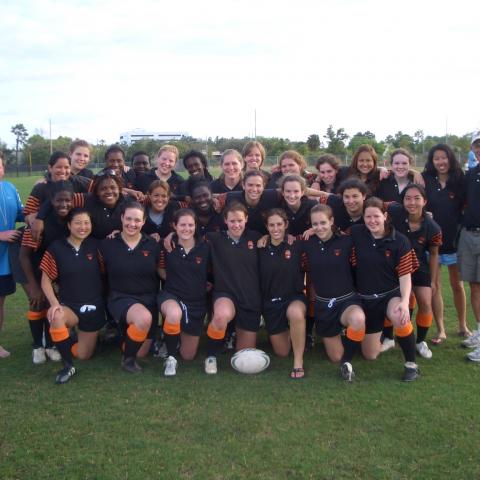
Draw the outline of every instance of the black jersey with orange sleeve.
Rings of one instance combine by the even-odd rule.
[[[155,167],[148,172],[137,176],[135,182],[135,189],[140,191],[146,194],[152,182],[160,179],[157,175]],[[166,181],[170,188],[172,198],[175,198],[180,195],[180,189],[181,185],[185,182],[184,178],[174,171],[172,171],[170,177]]]
[[[462,212],[465,202],[465,180],[463,175],[456,184],[448,179],[444,188],[440,183],[438,177],[424,172],[425,188],[427,196],[427,201],[426,210],[432,213],[434,219],[442,230],[443,242],[439,250],[441,254],[448,254],[456,252],[456,242],[459,226],[462,220]]]
[[[197,214],[197,223],[196,227],[197,235],[204,238],[208,232],[217,232],[222,231],[227,229],[223,215],[218,213],[217,213],[212,207],[207,218],[202,218]]]
[[[160,268],[166,269],[166,281],[163,290],[173,294],[181,300],[188,302],[199,302],[206,303],[207,279],[210,263],[210,249],[207,243],[202,240],[196,242],[195,246],[187,253],[183,247],[178,244],[178,240],[175,235],[172,240],[176,248],[169,252],[162,248],[160,254]]]
[[[222,177],[212,181],[210,186],[211,186],[212,193],[217,194],[221,194],[231,192],[242,192],[243,190],[242,180],[241,180],[231,189],[227,187]]]
[[[113,232],[113,231],[122,229],[121,216],[121,211],[123,206],[130,198],[121,195],[113,208],[108,207],[101,202],[98,198],[91,194],[89,194],[85,197],[84,208],[90,213],[92,221],[92,236],[100,240],[105,238]]]
[[[312,282],[316,295],[325,298],[336,298],[347,294],[355,290],[354,285],[353,267],[354,257],[353,241],[351,237],[346,235],[334,234],[330,239],[324,242],[316,235],[312,235],[308,240],[302,242],[302,266],[305,271],[309,273],[310,281]]]
[[[401,195],[398,184],[393,173],[391,173],[388,177],[384,179],[379,182],[379,186],[377,190],[376,196],[381,199],[385,202],[401,202]],[[408,177],[408,183],[413,183],[413,176],[409,172]]]
[[[147,209],[146,216],[146,220],[144,225],[142,228],[142,232],[148,235],[158,233],[161,238],[165,238],[169,234],[174,231],[173,228],[173,217],[175,212],[186,205],[180,202],[170,200],[167,205],[164,211],[162,220],[160,224],[156,224],[149,215],[150,211],[151,210]]]
[[[265,248],[258,248],[262,297],[269,300],[273,298],[285,298],[295,294],[302,294],[304,289],[304,274],[301,270],[301,242],[297,241],[290,245],[285,241],[276,246],[273,245],[269,242]]]
[[[480,165],[478,165],[467,172],[466,181],[466,204],[464,222],[464,226],[468,229],[475,229],[480,228],[480,205],[479,207],[480,199]]]
[[[209,244],[211,257],[215,292],[228,293],[234,297],[242,309],[250,311],[260,311],[261,307],[260,282],[258,259],[258,253],[256,244],[261,235],[257,232],[246,230],[237,242],[230,238],[227,231],[215,232],[209,232],[206,237]]]
[[[305,231],[311,227],[310,211],[313,206],[318,205],[318,200],[312,200],[304,196],[301,199],[300,207],[295,213],[282,198],[279,206],[284,210],[287,216],[289,224],[288,227],[288,233],[294,236],[302,235]]]
[[[440,247],[442,243],[442,233],[440,227],[429,215],[425,215],[422,220],[421,226],[418,230],[412,231],[409,224],[408,213],[399,203],[391,203],[388,207],[388,212],[391,222],[397,231],[402,233],[409,239],[411,244],[415,251],[415,253],[420,264],[418,270],[428,273],[430,270],[427,253],[431,247]]]
[[[356,219],[355,220],[351,218],[344,204],[341,196],[334,194],[323,197],[321,196],[319,202],[325,204],[332,208],[334,220],[335,225],[341,232],[348,233],[353,225],[359,225],[364,224],[363,215]]]
[[[124,241],[120,233],[113,238],[108,238],[101,241],[99,248],[101,261],[103,264],[107,273],[108,282],[110,290],[116,293],[131,295],[156,294],[159,288],[159,277],[157,273],[159,266],[160,249],[157,243],[151,238],[143,234],[139,242],[135,248],[130,248]]]
[[[399,277],[412,273],[418,268],[419,264],[414,251],[407,237],[396,230],[393,226],[390,233],[379,239],[374,238],[364,224],[352,227],[351,231],[354,247],[354,254],[355,277],[358,293],[365,295],[371,295],[387,292],[399,287]]]
[[[84,240],[78,250],[68,242],[65,237],[53,242],[48,248],[43,257],[40,265],[40,269],[47,274],[50,279],[57,282],[59,290],[59,298],[61,302],[86,303],[93,302],[102,297],[103,289],[98,250],[99,240],[90,237]]]

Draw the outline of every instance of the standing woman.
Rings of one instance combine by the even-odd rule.
[[[94,175],[93,171],[87,168],[90,161],[91,147],[89,143],[84,140],[76,140],[69,146],[69,155],[71,163],[71,173],[73,176],[78,175],[89,179],[93,179]]]
[[[418,261],[408,239],[389,225],[384,204],[380,199],[373,197],[365,201],[364,219],[365,225],[352,226],[351,233],[355,249],[355,273],[357,289],[363,301],[363,307],[366,317],[366,336],[362,343],[363,356],[370,361],[376,359],[381,350],[380,340],[385,316],[393,323],[395,333],[405,358],[403,381],[413,381],[419,376],[418,368],[415,362],[415,337],[409,314],[409,299],[411,291],[411,275],[418,266]]]
[[[62,358],[64,368],[57,373],[56,384],[67,383],[76,372],[73,362],[73,356],[83,360],[88,359],[94,354],[99,331],[105,325],[105,312],[102,294],[103,287],[98,256],[98,240],[89,237],[92,228],[90,215],[85,209],[72,209],[66,217],[69,234],[66,238],[56,240],[49,246],[42,259],[40,267],[43,273],[41,282],[42,290],[50,305],[47,315],[50,325],[50,334]],[[74,343],[70,337],[69,329],[78,326],[78,341]],[[58,287],[58,299],[51,284],[55,281]]]
[[[222,172],[219,178],[213,181],[211,185],[213,194],[224,193],[243,190],[242,179],[242,173],[244,166],[244,161],[242,155],[237,150],[231,149],[227,149],[222,154],[220,161],[220,165]]]
[[[407,149],[399,148],[393,151],[390,156],[391,172],[387,178],[381,180],[379,186],[377,193],[378,197],[387,202],[394,201],[400,203],[401,201],[401,196],[406,186],[413,182],[413,175],[410,170],[413,160],[412,154]]]
[[[122,361],[122,368],[127,372],[132,374],[141,372],[142,368],[136,362],[136,356],[145,356],[148,352],[154,337],[158,314],[156,303],[156,297],[159,287],[159,248],[154,239],[142,234],[141,230],[145,222],[145,209],[140,203],[132,201],[123,205],[121,217],[122,231],[113,238],[104,239],[100,244],[100,252],[107,274],[109,289],[107,308],[122,329],[126,330],[124,354]]]
[[[332,209],[326,205],[317,205],[311,209],[311,219],[313,234],[302,246],[303,253],[302,257],[304,269],[309,273],[315,292],[315,322],[318,335],[323,337],[326,352],[331,362],[341,362],[340,374],[344,380],[351,382],[354,376],[352,360],[361,343],[365,336],[365,316],[361,306],[361,301],[355,291],[353,274],[354,254],[352,238],[334,231],[334,221]],[[346,326],[346,333],[343,343],[340,334]]]
[[[217,374],[217,357],[224,344],[225,333],[228,323],[234,320],[236,324],[236,349],[255,348],[257,332],[260,326],[261,302],[258,261],[257,244],[260,234],[245,229],[248,218],[246,207],[242,204],[234,202],[226,206],[223,216],[228,230],[220,232],[211,232],[207,234],[207,240],[210,245],[214,281],[213,300],[213,316],[207,331],[207,358],[205,362],[205,373],[210,374]]]
[[[194,211],[187,209],[181,209],[174,213],[173,223],[175,232],[173,239],[174,247],[169,253],[163,248],[160,254],[160,276],[166,283],[157,298],[158,305],[164,320],[163,327],[168,356],[165,363],[164,376],[176,376],[177,364],[176,354],[178,342],[180,339],[180,355],[185,360],[192,360],[196,355],[205,317],[207,313],[207,277],[209,266],[209,246],[203,241],[195,238],[196,222]]]
[[[291,378],[297,379],[304,377],[303,358],[305,342],[305,331],[306,299],[303,293],[304,287],[303,274],[301,270],[301,242],[295,242],[291,246],[287,242],[288,219],[283,209],[271,209],[266,214],[266,222],[268,233],[268,239],[266,247],[258,250],[262,298],[262,313],[274,352],[279,356],[284,357],[288,356],[291,345],[293,349],[294,360]]]
[[[439,247],[442,243],[442,235],[440,227],[430,216],[425,213],[425,207],[427,200],[425,189],[421,185],[410,184],[402,192],[402,205],[395,203],[390,204],[388,210],[392,223],[396,230],[404,234],[410,241],[419,262],[419,267],[412,275],[413,292],[417,301],[418,307],[416,318],[417,329],[416,344],[417,352],[424,358],[431,358],[432,354],[425,340],[433,319],[432,304],[432,279],[438,275],[438,253]],[[390,337],[393,342],[393,330]]]
[[[467,336],[471,334],[466,322],[466,296],[457,265],[457,235],[460,227],[462,211],[465,201],[465,177],[458,161],[453,151],[448,145],[438,144],[430,149],[423,174],[428,203],[426,209],[433,214],[433,218],[441,228],[443,242],[439,252],[439,260],[440,266],[445,265],[448,269],[450,285],[452,290],[454,303],[457,314],[459,327],[459,335]],[[431,341],[435,344],[439,344],[446,339],[446,334],[444,322],[444,305],[442,293],[440,267],[432,280],[435,286],[432,301],[434,318],[437,326],[437,334]]]

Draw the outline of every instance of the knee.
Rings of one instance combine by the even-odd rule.
[[[366,329],[365,328],[365,316],[363,313],[359,312],[352,315],[349,322],[349,326],[353,328],[352,329],[357,331]]]
[[[195,351],[182,351],[180,348],[180,354],[182,359],[186,361],[192,361],[195,359],[196,353]]]
[[[216,330],[225,330],[230,319],[229,320],[228,316],[222,313],[214,313],[214,315],[211,322],[213,326]]]
[[[328,353],[328,356],[331,362],[334,363],[339,363],[341,360],[343,355],[342,352],[339,352],[335,351],[337,352]]]
[[[148,331],[150,329],[152,321],[152,317],[150,313],[147,311],[139,315],[135,321],[136,327],[140,330],[144,331]]]
[[[367,351],[362,351],[363,356],[365,360],[372,361],[376,360],[378,358],[379,352]]]
[[[77,358],[80,360],[89,360],[92,356],[93,352],[88,352],[90,351],[84,352],[80,350],[77,353]]]

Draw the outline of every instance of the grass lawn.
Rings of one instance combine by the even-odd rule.
[[[7,316],[0,342],[12,352],[12,356],[0,362],[0,479],[334,479],[353,478],[376,479],[471,479],[480,477],[478,454],[480,446],[479,411],[479,365],[465,362],[457,333],[450,292],[445,287],[447,342],[433,349],[433,360],[419,360],[422,376],[416,383],[406,384],[399,381],[403,368],[400,350],[396,348],[373,362],[355,359],[357,379],[353,385],[345,385],[339,378],[338,367],[328,362],[322,348],[318,346],[305,357],[306,379],[292,382],[288,377],[292,359],[273,358],[268,370],[256,376],[239,375],[229,367],[229,354],[220,358],[218,376],[208,377],[203,373],[203,346],[198,359],[188,364],[180,361],[177,378],[164,379],[161,361],[151,358],[144,362],[145,370],[141,376],[130,376],[119,370],[120,354],[114,349],[102,351],[89,362],[77,362],[78,374],[68,385],[58,387],[53,382],[58,365],[50,363],[35,367],[31,362],[30,334],[25,316],[26,298],[22,291],[7,299]],[[17,184],[24,201],[32,183],[32,178],[10,179]],[[259,346],[272,354],[262,332]]]

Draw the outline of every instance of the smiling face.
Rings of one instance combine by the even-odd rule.
[[[140,233],[143,226],[145,222],[144,216],[144,212],[140,209],[136,208],[127,208],[124,213],[121,217],[122,227],[122,231],[125,236],[130,237],[137,237]]]
[[[150,163],[148,155],[140,154],[135,156],[133,160],[132,167],[136,174],[143,174],[147,172],[150,168]]]
[[[252,147],[246,155],[245,154],[244,160],[246,164],[246,167],[247,171],[250,170],[259,170],[263,162],[262,155],[260,151],[257,147]]]
[[[150,193],[148,193],[148,197],[149,197],[152,210],[156,213],[160,213],[164,211],[167,205],[169,200],[169,196],[166,190],[162,187],[157,187]]]
[[[349,189],[345,189],[342,195],[342,199],[346,209],[349,215],[353,217],[361,216],[363,211],[363,206],[366,196],[357,188],[353,188]]]
[[[108,154],[106,161],[106,167],[114,171],[117,175],[121,175],[123,171],[125,164],[125,160],[122,152],[118,151],[113,151]]]
[[[436,150],[433,154],[432,162],[434,167],[438,174],[448,174],[450,168],[449,161],[447,153],[443,150]]]
[[[187,170],[190,176],[204,176],[204,167],[202,162],[200,158],[198,157],[189,157],[185,162],[185,167]]]
[[[182,215],[178,220],[176,224],[174,224],[174,228],[179,240],[183,241],[187,241],[193,239],[195,232],[195,219],[190,215]]]
[[[204,214],[210,212],[213,203],[213,199],[211,190],[206,186],[199,186],[194,189],[192,193],[191,204],[194,209],[198,212]]]
[[[79,241],[82,241],[90,235],[92,230],[92,225],[90,217],[87,213],[79,213],[73,217],[71,221],[67,225],[70,232],[70,236]]]
[[[263,177],[256,175],[252,175],[245,179],[244,184],[245,197],[247,202],[251,202],[255,203],[259,201],[262,194],[264,190],[264,186]]]
[[[375,166],[375,162],[372,156],[369,152],[362,152],[358,155],[357,162],[357,170],[358,170],[360,174],[365,176],[369,174],[374,168]]]
[[[67,215],[73,207],[73,196],[72,192],[66,191],[60,191],[54,195],[51,201],[52,206],[57,215],[63,218],[67,216]]]
[[[86,168],[90,160],[90,151],[88,147],[79,146],[70,154],[71,166],[71,170],[76,173]]]
[[[410,215],[417,216],[421,216],[424,208],[427,202],[418,188],[411,187],[405,192],[403,202],[404,207]]]
[[[408,176],[410,165],[410,161],[409,157],[403,154],[399,153],[392,158],[391,165],[392,170],[394,173],[396,178],[400,179],[404,179]]]
[[[242,164],[235,154],[230,154],[225,156],[221,165],[222,172],[226,178],[233,179],[239,179],[242,169],[243,165]]]
[[[326,162],[318,166],[319,175],[320,179],[325,185],[330,186],[334,185],[334,184],[336,180],[336,176],[337,172],[329,163]]]
[[[99,200],[105,205],[110,208],[115,206],[119,198],[120,194],[120,190],[116,182],[111,178],[107,177],[100,181],[97,189],[98,195]]]
[[[311,224],[315,234],[323,241],[328,240],[332,235],[333,218],[329,218],[324,212],[313,212],[311,215]]]
[[[165,151],[161,151],[157,157],[157,170],[161,176],[170,176],[172,171],[175,166],[176,160],[177,159],[175,153],[171,151],[163,150]]]
[[[379,238],[385,235],[385,222],[388,214],[382,212],[379,208],[375,207],[366,207],[364,214],[364,221],[366,226],[371,233],[375,238]]]
[[[284,240],[288,224],[285,221],[280,215],[275,214],[269,216],[267,220],[267,229],[273,243],[278,245],[280,243]]]
[[[283,158],[280,164],[280,169],[283,176],[291,174],[301,175],[301,171],[300,167],[297,162],[293,159],[288,157],[284,158]]]
[[[225,219],[225,221],[227,228],[227,232],[232,239],[238,240],[242,235],[245,229],[247,220],[247,216],[241,211],[229,211]]]
[[[282,194],[286,202],[290,207],[294,207],[298,208],[301,203],[301,199],[304,193],[302,189],[302,185],[297,181],[288,181],[284,183],[282,189]]]
[[[71,171],[69,160],[66,158],[59,158],[53,166],[48,165],[48,170],[51,176],[52,181],[66,180],[70,177]]]

